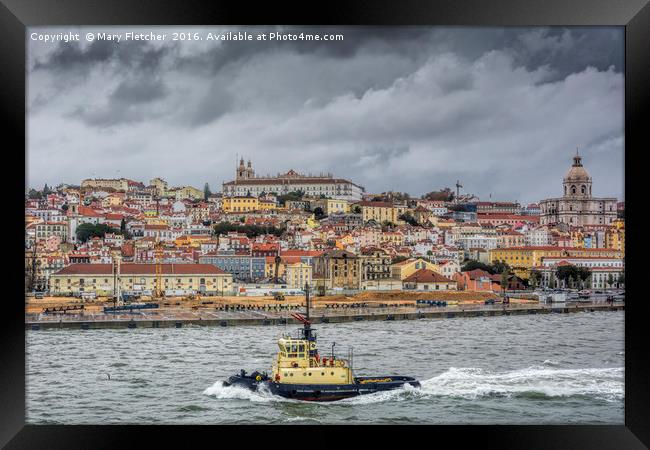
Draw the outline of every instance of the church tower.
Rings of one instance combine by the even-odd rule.
[[[243,156],[240,160],[236,176],[237,179],[246,179],[248,173],[246,168],[244,164],[244,159]]]
[[[247,174],[247,178],[254,178],[254,170],[253,170],[251,161],[249,158],[247,165],[247,170],[246,168]]]
[[[564,193],[564,197],[575,198],[590,198],[592,194],[592,179],[590,175],[581,163],[582,158],[576,148],[576,154],[573,158],[573,164],[565,176],[563,181]]]

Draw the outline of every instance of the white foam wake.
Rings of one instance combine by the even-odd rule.
[[[494,372],[477,368],[452,368],[439,375],[422,382],[422,391],[423,395],[448,396],[466,398],[476,398],[490,396],[501,396],[508,397],[520,395],[547,397],[587,396],[610,401],[620,401],[624,396],[624,368],[603,368],[561,369],[545,367],[534,367],[504,372]]]
[[[469,399],[477,399],[491,397],[526,397],[534,399],[579,396],[585,396],[608,401],[621,401],[624,397],[624,368],[616,368],[560,369],[546,366],[555,364],[545,361],[545,365],[510,371],[499,372],[478,368],[459,368],[451,367],[440,375],[421,381],[421,388],[415,388],[409,385],[390,391],[383,391],[333,402],[318,403],[325,406],[348,405],[364,405],[392,401],[402,401],[440,397],[451,397]],[[220,380],[202,393],[221,399],[238,399],[261,403],[276,402],[303,402],[272,395],[269,391],[254,392],[244,388],[235,386],[224,386]]]

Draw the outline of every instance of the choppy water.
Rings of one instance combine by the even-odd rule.
[[[297,326],[191,327],[180,329],[73,330],[27,331],[27,423],[94,424],[200,424],[247,423],[283,424],[420,423],[447,424],[564,424],[569,423],[624,424],[624,312],[618,312],[585,313],[383,322],[358,322],[343,324],[321,324],[316,327],[322,355],[327,353],[334,338],[341,357],[349,344],[354,345],[356,375],[401,374],[415,376],[422,381],[422,389],[408,388],[329,403],[306,403],[224,386],[219,381],[240,370],[269,369],[276,351],[275,339],[283,332],[296,330]]]

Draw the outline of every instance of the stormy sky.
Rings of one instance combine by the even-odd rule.
[[[125,177],[146,182],[157,175],[174,185],[192,185],[201,189],[207,181],[214,192],[234,176],[237,155],[251,159],[258,174],[275,174],[292,169],[302,172],[329,172],[361,184],[368,192],[405,191],[414,196],[461,182],[464,192],[474,193],[483,200],[516,200],[526,203],[561,194],[561,182],[577,146],[594,181],[593,195],[624,197],[624,51],[623,28],[443,28],[439,27],[261,28],[56,27],[28,29],[28,123],[27,178],[30,188],[64,183],[77,184],[86,177]],[[173,31],[216,33],[242,30],[254,34],[275,31],[290,33],[341,33],[343,42],[267,41],[170,41]],[[84,33],[100,31],[123,34],[128,31],[168,33],[167,41],[85,42]],[[80,32],[82,41],[48,43],[30,40],[31,33],[63,33]]]

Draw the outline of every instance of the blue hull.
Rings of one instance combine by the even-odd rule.
[[[308,401],[334,401],[366,394],[397,389],[407,384],[416,387],[420,387],[420,382],[411,377],[393,376],[369,377],[355,377],[355,383],[349,384],[295,384],[279,383],[268,380],[256,380],[252,377],[244,377],[237,375],[229,378],[224,385],[231,386],[239,386],[255,391],[266,388],[272,394],[287,398]],[[392,381],[372,382],[362,383],[366,380],[381,379],[388,379]]]

